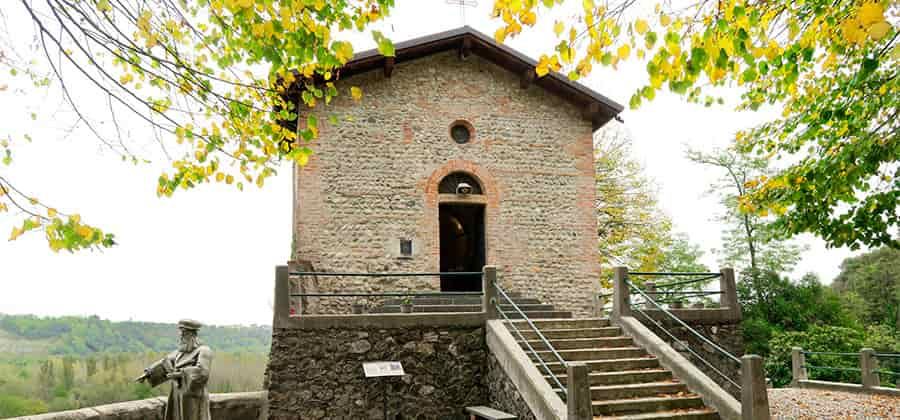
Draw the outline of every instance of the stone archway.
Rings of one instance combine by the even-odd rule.
[[[433,267],[440,271],[481,271],[484,264],[495,264],[494,258],[497,240],[498,190],[493,177],[484,169],[474,163],[459,159],[455,159],[434,171],[428,179],[425,190],[426,200],[425,206],[426,214],[425,221],[429,235],[428,243]],[[471,179],[478,184],[473,186],[477,193],[461,194],[442,190],[441,186],[443,180],[444,190],[448,188],[447,178],[455,174],[461,175],[460,180]],[[464,282],[453,285],[447,280],[442,279],[441,290],[459,289],[469,291],[481,290],[480,279],[478,285]],[[457,241],[453,241],[451,228],[464,235]],[[448,250],[448,246],[458,246],[460,249]],[[450,265],[448,261],[454,263],[462,263]]]

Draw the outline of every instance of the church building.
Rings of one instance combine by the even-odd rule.
[[[342,92],[359,85],[364,95],[360,102],[344,94],[319,111],[319,138],[309,145],[314,151],[307,165],[294,169],[293,259],[319,272],[480,272],[485,264],[498,266],[499,281],[507,291],[524,293],[574,313],[587,315],[598,284],[600,264],[597,248],[593,133],[622,111],[622,105],[555,72],[537,78],[534,60],[469,27],[461,28],[396,44],[396,57],[386,57],[374,50],[356,54],[339,72],[338,90]],[[399,279],[399,284],[413,290],[456,291],[481,291],[481,278],[448,277]],[[370,279],[319,279],[318,290],[378,290]],[[331,114],[340,121],[334,125],[324,123]]]

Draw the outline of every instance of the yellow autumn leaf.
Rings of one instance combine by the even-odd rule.
[[[350,88],[350,92],[353,99],[358,101],[361,100],[362,96],[362,90],[358,87],[354,86]]]
[[[634,28],[637,33],[641,35],[645,34],[648,31],[649,27],[648,22],[642,19],[637,19],[634,24]]]
[[[88,238],[93,235],[94,231],[89,227],[82,225],[80,225],[75,228],[75,232],[80,236],[84,238]]]
[[[309,155],[305,153],[301,153],[298,157],[297,159],[297,163],[301,166],[305,166],[308,162],[309,159]]]
[[[565,27],[565,26],[562,22],[558,21],[557,21],[554,26],[554,31],[557,37],[559,37],[563,31]]]
[[[868,26],[885,20],[883,7],[879,4],[874,2],[868,2],[859,7],[858,13],[858,17],[864,26]]]
[[[524,24],[529,26],[533,26],[535,24],[536,20],[536,15],[533,11],[529,11],[524,13],[520,16],[520,21]]]
[[[21,236],[23,232],[20,228],[16,228],[14,227],[9,238],[9,242],[10,241],[16,240],[19,236]]]
[[[234,181],[234,177],[230,174],[226,176],[225,179],[226,184],[232,184]]]
[[[880,40],[886,36],[891,29],[891,25],[886,21],[882,21],[876,23],[869,27],[868,33],[871,38],[876,41]]]
[[[627,60],[630,55],[631,48],[628,44],[624,44],[618,48],[617,53],[617,57],[621,60]]]
[[[661,26],[668,26],[671,22],[671,18],[668,16],[664,14],[661,14],[659,18]]]
[[[495,40],[499,43],[503,43],[505,39],[507,34],[506,29],[505,27],[502,27],[498,28],[494,35]]]
[[[58,213],[56,209],[52,208],[48,208],[47,211],[47,213],[48,217],[52,218],[57,216]]]
[[[110,0],[99,0],[96,5],[97,10],[101,12],[107,12],[113,9],[112,8],[112,7],[109,1]]]
[[[220,172],[216,174],[215,179],[217,182],[221,182],[224,181],[225,175],[224,173]]]

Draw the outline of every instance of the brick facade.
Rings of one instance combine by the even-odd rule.
[[[342,93],[354,85],[362,88],[365,97],[359,103],[344,94],[320,111],[320,138],[310,146],[315,151],[308,165],[295,171],[294,259],[310,262],[317,271],[438,271],[440,253],[438,204],[450,201],[475,202],[485,206],[486,261],[499,267],[501,284],[511,289],[587,316],[599,274],[594,203],[595,197],[591,122],[582,118],[582,109],[535,85],[522,89],[518,76],[475,54],[461,60],[454,50],[396,64],[389,79],[378,69],[343,79],[337,84]],[[317,288],[321,291],[399,289],[439,289],[438,279],[402,279],[385,287],[366,279],[319,279]],[[465,197],[438,193],[437,185],[446,174],[461,170],[477,178],[485,194]],[[466,120],[475,128],[471,142],[459,145],[450,138],[449,127],[456,120]],[[399,256],[399,239],[413,239],[413,254],[410,259]],[[336,125],[326,124],[327,115],[335,115],[341,121]],[[323,311],[338,308],[322,301]]]

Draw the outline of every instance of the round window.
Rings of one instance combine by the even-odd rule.
[[[450,136],[455,142],[459,144],[463,144],[468,143],[471,139],[473,135],[473,130],[472,126],[468,122],[462,121],[456,121],[451,125],[450,130]]]

